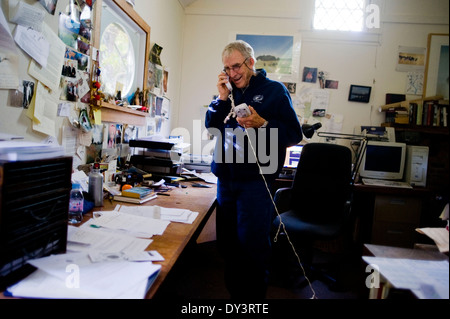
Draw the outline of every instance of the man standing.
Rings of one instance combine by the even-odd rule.
[[[302,140],[302,131],[288,91],[282,83],[267,79],[265,69],[256,70],[254,52],[252,47],[244,41],[236,41],[227,45],[222,52],[223,72],[219,73],[217,86],[219,94],[217,99],[211,102],[205,120],[205,126],[217,139],[211,171],[218,177],[217,194],[218,202],[216,224],[218,247],[224,257],[225,263],[225,282],[232,298],[264,298],[266,293],[271,249],[270,231],[273,219],[273,204],[269,193],[271,184],[277,176],[283,164],[287,147],[297,144]],[[247,103],[251,114],[246,117],[235,117],[232,106]],[[228,81],[233,86],[231,91],[227,86]]]

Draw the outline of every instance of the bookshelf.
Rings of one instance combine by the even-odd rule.
[[[440,226],[438,217],[446,203],[448,203],[448,195],[450,191],[449,158],[449,147],[448,106],[448,100],[444,100],[441,96],[433,96],[422,99],[412,100],[408,100],[396,103],[384,105],[379,108],[380,112],[387,112],[386,122],[381,124],[381,126],[390,127],[395,127],[395,132],[396,142],[401,142],[410,145],[429,146],[429,152],[427,178],[427,183],[425,189],[429,195],[424,197],[420,225]],[[432,121],[424,122],[424,113],[420,119],[416,107],[419,105],[433,105],[433,112],[427,115],[427,120],[432,113]],[[406,119],[404,118],[399,120],[394,117],[388,118],[393,112],[406,115]],[[435,112],[435,107],[439,112]]]
[[[448,107],[449,101],[442,98],[442,96],[434,96],[423,99],[409,100],[381,106],[379,110],[386,113],[386,123],[405,124],[416,126],[419,126],[441,128],[448,127]]]

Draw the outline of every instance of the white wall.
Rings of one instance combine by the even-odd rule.
[[[151,28],[151,36],[150,34],[151,47],[155,43],[163,47],[161,55],[161,61],[163,65],[169,68],[169,80],[167,97],[171,100],[171,111],[170,120],[165,130],[162,134],[168,136],[172,127],[176,126],[178,121],[178,109],[180,105],[179,96],[181,84],[181,68],[183,51],[182,42],[185,19],[184,11],[178,0],[154,0],[150,1],[144,0],[136,0],[135,9]]]
[[[361,36],[353,35],[346,37],[339,33],[324,33],[312,31],[310,27],[314,8],[314,0],[248,0],[244,1],[234,0],[221,1],[205,0],[198,0],[186,8],[186,17],[182,71],[182,82],[180,94],[179,125],[190,129],[194,119],[204,122],[202,106],[209,104],[213,95],[217,93],[216,84],[217,76],[222,68],[221,51],[235,32],[260,34],[299,35],[301,41],[300,74],[305,66],[316,67],[328,73],[328,79],[340,81],[338,90],[329,90],[330,94],[329,113],[343,115],[344,119],[342,133],[353,133],[353,127],[360,125],[378,125],[384,121],[384,114],[378,111],[379,106],[385,104],[385,93],[404,93],[406,88],[406,73],[395,71],[398,46],[426,47],[428,33],[448,33],[449,11],[449,2],[445,0],[403,0],[389,1],[381,0],[376,2],[381,10],[381,27]],[[372,95],[369,104],[347,101],[350,84],[372,86]],[[303,87],[318,87],[318,84],[304,84],[300,78],[297,84],[297,91]]]
[[[135,10],[151,26],[151,42],[162,46],[161,62],[170,68],[168,95],[172,103],[170,129],[179,127],[188,129],[193,136],[193,121],[203,124],[205,107],[216,93],[216,78],[223,66],[221,60],[221,51],[235,32],[245,32],[259,34],[298,34],[301,40],[300,73],[304,66],[316,67],[329,73],[329,79],[339,81],[339,90],[330,90],[331,96],[328,112],[336,114],[343,114],[344,118],[343,133],[351,133],[356,125],[377,125],[384,121],[384,114],[378,112],[378,107],[384,103],[386,93],[404,93],[406,84],[406,73],[395,71],[398,46],[426,47],[427,33],[448,33],[449,5],[448,0],[376,0],[381,9],[381,28],[363,36],[360,42],[356,37],[344,38],[315,32],[310,29],[314,7],[314,0],[226,0],[197,0],[185,9],[175,0],[136,0]],[[39,141],[47,137],[32,130],[31,123],[21,108],[11,107],[8,103],[8,91],[0,89],[0,132],[23,135],[29,140]],[[349,84],[369,85],[373,87],[370,104],[347,102]],[[20,73],[25,80],[33,80],[27,73],[29,58],[20,50]],[[45,20],[56,29],[55,18],[49,15]],[[12,0],[0,0],[4,11]],[[60,0],[56,11],[64,11],[64,0]],[[298,81],[297,91],[307,85]],[[23,0],[36,6],[41,5],[33,0]],[[62,118],[56,125],[62,125]],[[16,25],[10,24],[13,31]]]

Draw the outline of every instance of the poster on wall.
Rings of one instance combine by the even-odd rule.
[[[396,70],[399,71],[409,72],[412,71],[424,71],[425,65],[425,58],[426,48],[416,47],[411,47],[399,46],[398,51],[397,65]]]
[[[418,95],[422,95],[423,91],[424,72],[408,72],[407,75],[406,94]]]

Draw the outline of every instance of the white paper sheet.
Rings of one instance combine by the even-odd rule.
[[[16,27],[14,39],[18,46],[23,50],[44,68],[48,67],[47,66],[47,61],[49,54],[50,44],[41,33],[32,29],[19,25]]]
[[[150,238],[154,235],[162,235],[165,230],[170,223],[171,222],[158,219],[151,218],[122,213],[115,211],[110,211],[106,212],[102,212],[101,216],[92,219],[87,223],[113,230],[120,231],[124,233],[133,235],[137,237]]]
[[[17,89],[19,86],[19,62],[18,51],[14,41],[7,22],[2,10],[0,10],[0,89]]]
[[[10,21],[19,25],[26,27],[30,27],[35,30],[39,32],[42,30],[42,26],[45,16],[46,12],[38,7],[33,6],[24,2],[25,1],[19,1],[16,6],[11,13],[11,17]]]
[[[88,251],[93,250],[107,252],[122,252],[131,255],[137,254],[143,252],[150,245],[152,241],[151,239],[136,238],[135,237],[100,229],[93,228],[86,225],[78,227],[70,226],[68,228],[68,237],[67,250],[75,252]]]
[[[92,263],[86,253],[71,253],[67,254],[55,255],[42,258],[31,260],[31,264],[39,269],[23,280],[8,288],[7,292],[17,297],[56,298],[100,298],[104,299],[121,298],[144,298],[149,277],[159,272],[161,266],[150,263],[144,263],[123,261],[113,262]]]
[[[61,74],[62,67],[64,63],[64,58],[66,47],[65,45],[58,36],[47,24],[43,23],[43,28],[42,33],[46,39],[50,44],[50,49],[49,53],[48,61],[52,61],[44,68],[39,65],[33,60],[30,61],[28,72],[33,77],[41,82],[52,90],[59,91],[60,82]]]
[[[187,223],[192,224],[192,223],[198,215],[198,212],[193,212],[186,209],[161,207],[156,205],[151,206],[141,206],[137,207],[133,206],[121,206],[119,211],[123,213],[150,218],[158,219],[175,222]]]
[[[364,261],[377,267],[379,271],[394,287],[402,289],[410,289],[418,297],[424,299],[449,299],[449,265],[448,261],[439,261],[417,260],[397,258],[371,257],[363,256]]]

